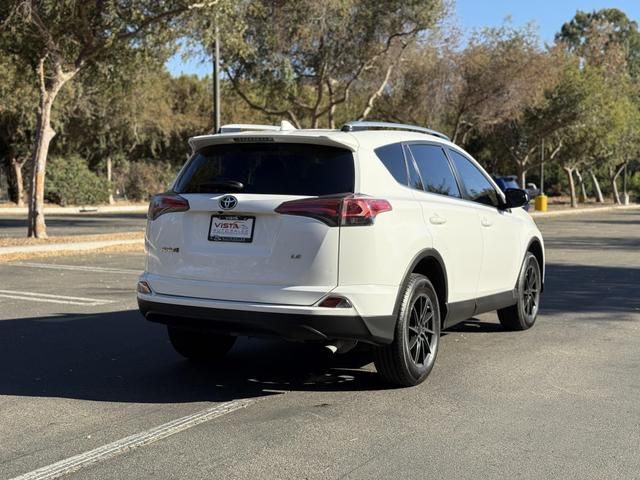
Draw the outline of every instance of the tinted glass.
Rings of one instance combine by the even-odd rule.
[[[423,190],[423,185],[421,180],[411,153],[408,147],[405,147],[406,156],[408,161],[409,183],[409,187],[419,190]]]
[[[230,192],[247,193],[316,196],[350,192],[354,192],[354,163],[352,153],[348,150],[332,147],[305,144],[247,143],[215,145],[206,148],[195,154],[176,184],[175,189],[176,193],[225,193]],[[235,185],[231,182],[241,182]]]
[[[392,144],[376,149],[375,152],[387,169],[398,182],[403,185],[407,185],[407,173],[402,146],[401,144]]]
[[[417,163],[422,179],[425,191],[438,194],[451,196],[460,198],[460,192],[446,156],[442,148],[436,145],[432,145],[414,144],[409,147]]]
[[[499,205],[497,193],[492,185],[480,170],[464,156],[453,150],[449,150],[454,164],[459,174],[469,199],[480,203],[496,207]]]

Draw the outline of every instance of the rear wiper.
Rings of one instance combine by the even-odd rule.
[[[227,191],[231,190],[236,191],[241,191],[244,189],[244,185],[242,182],[233,180],[219,180],[221,181],[205,182],[198,184],[199,190],[206,189],[212,189],[210,188],[218,189],[223,191]]]

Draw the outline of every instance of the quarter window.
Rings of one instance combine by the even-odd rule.
[[[420,172],[424,186],[424,190],[428,192],[460,198],[461,196],[459,189],[447,158],[442,148],[436,145],[422,144],[412,144],[410,149],[416,162]]]
[[[407,186],[407,172],[405,160],[403,152],[402,145],[398,143],[384,146],[376,149],[375,152],[387,169],[396,180],[398,182],[403,185]]]
[[[449,152],[463,184],[466,192],[470,200],[490,206],[497,207],[499,206],[498,196],[494,188],[483,173],[468,159],[456,151],[449,149]]]

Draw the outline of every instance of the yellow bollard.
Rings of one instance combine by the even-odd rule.
[[[537,211],[546,212],[547,210],[547,203],[548,198],[546,195],[542,194],[535,197],[535,210]]]

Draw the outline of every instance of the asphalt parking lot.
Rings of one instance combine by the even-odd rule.
[[[482,315],[446,332],[434,371],[423,385],[409,389],[388,389],[377,379],[367,350],[327,359],[322,348],[255,339],[243,339],[219,368],[193,367],[172,351],[161,326],[144,322],[137,312],[134,291],[137,274],[143,267],[143,255],[136,253],[51,258],[0,265],[0,478],[9,479],[110,444],[112,454],[69,463],[67,479],[176,478],[294,478],[501,478],[640,479],[640,209],[539,219],[547,246],[547,279],[540,317],[532,331],[504,332],[493,314]],[[23,478],[53,478],[51,471]]]

